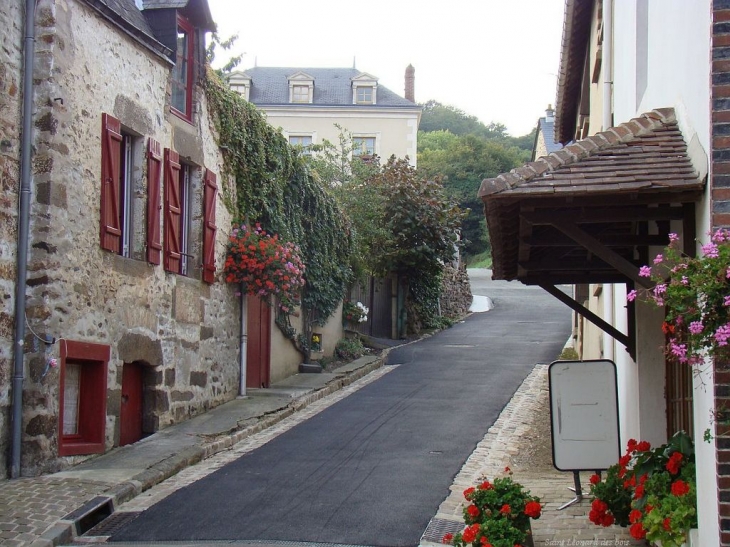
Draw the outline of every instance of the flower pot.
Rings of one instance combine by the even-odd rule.
[[[681,547],[699,547],[698,529],[691,529],[687,531],[687,537],[684,543],[682,543]],[[652,543],[657,547],[663,547],[661,540],[657,540]]]

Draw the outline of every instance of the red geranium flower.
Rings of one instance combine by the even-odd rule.
[[[635,509],[630,512],[629,517],[629,522],[633,524],[634,523],[638,522],[642,519],[643,515],[641,511],[636,509]]]
[[[681,496],[685,495],[689,493],[690,489],[689,485],[685,482],[681,480],[678,480],[671,484],[671,491],[673,495],[677,496]]]
[[[485,480],[480,486],[479,484],[479,488],[483,490],[488,490],[493,488],[493,485],[487,480]]]
[[[524,513],[529,517],[536,519],[540,517],[541,513],[541,506],[539,502],[529,501],[525,506]]]
[[[600,512],[605,512],[608,508],[607,504],[601,500],[599,499],[595,499],[592,503],[592,509],[593,509]]]
[[[474,518],[475,518],[480,514],[480,510],[479,509],[476,505],[472,504],[467,507],[467,511],[470,516]]]
[[[480,524],[473,524],[467,527],[466,527],[462,534],[463,541],[467,543],[471,543],[476,540],[477,535],[480,529]]]
[[[663,524],[663,528],[668,531],[671,530],[671,519],[668,517],[664,519]]]
[[[632,524],[629,530],[631,536],[636,539],[644,539],[646,535],[646,531],[643,526],[640,522],[635,522],[637,523]]]
[[[612,514],[607,513],[605,514],[604,514],[601,521],[601,525],[605,527],[607,527],[613,524],[615,520]]]
[[[651,446],[649,442],[647,441],[642,441],[638,443],[636,447],[636,451],[641,452],[645,452],[649,450]]]
[[[465,489],[463,493],[464,497],[468,500],[470,500],[470,497],[469,497],[475,490],[475,488],[474,487],[470,487],[466,489]]]
[[[453,535],[452,533],[448,533],[444,535],[442,539],[442,543],[447,544],[451,544],[451,543],[453,539]]]
[[[682,452],[674,452],[665,466],[668,471],[673,475],[678,473],[680,468],[683,457]]]
[[[630,439],[627,444],[627,453],[633,452],[636,447],[637,443],[638,442],[634,439]]]
[[[589,480],[592,485],[596,485],[596,484],[600,483],[601,479],[599,475],[597,474],[593,474],[590,478]]]
[[[511,512],[511,506],[510,508],[509,504],[505,504],[501,507],[500,512],[500,513],[505,514],[510,514]]]

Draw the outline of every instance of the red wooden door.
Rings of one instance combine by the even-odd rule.
[[[269,387],[270,381],[270,340],[271,308],[259,298],[254,296],[248,296],[247,305],[247,328],[248,332],[247,345],[247,358],[246,387],[256,388],[263,387]]]
[[[123,368],[121,405],[120,416],[120,438],[119,445],[122,446],[136,442],[142,438],[143,416],[143,381],[142,366],[137,363],[124,363]]]

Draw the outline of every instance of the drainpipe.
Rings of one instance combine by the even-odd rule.
[[[602,45],[603,59],[602,67],[604,72],[603,85],[602,130],[606,132],[612,125],[612,114],[613,56],[612,46],[613,24],[613,0],[603,0],[603,41]],[[611,283],[603,286],[604,296],[604,318],[612,324],[615,316],[615,298],[614,287]],[[615,342],[612,338],[609,343],[603,344],[603,357],[614,361],[615,353]]]
[[[240,373],[239,397],[246,398],[247,347],[247,297],[242,284],[240,290],[240,353],[239,357]]]
[[[26,317],[25,312],[25,302],[30,212],[31,144],[33,93],[33,75],[35,30],[34,26],[35,0],[25,0],[25,27],[23,73],[22,136],[21,147],[21,177],[19,205],[16,286],[15,296],[14,371],[12,380],[11,447],[10,474],[13,479],[20,477],[22,430],[22,399],[24,376],[24,342]]]

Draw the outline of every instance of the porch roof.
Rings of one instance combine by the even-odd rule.
[[[650,246],[667,245],[671,221],[683,221],[685,244],[694,245],[694,205],[701,197],[704,186],[691,162],[673,108],[653,110],[618,126],[579,141],[510,172],[483,181],[478,194],[483,201],[492,247],[493,279],[519,280],[526,284],[549,286],[564,284],[633,282],[645,285],[646,279],[638,277],[638,266],[648,263]]]

